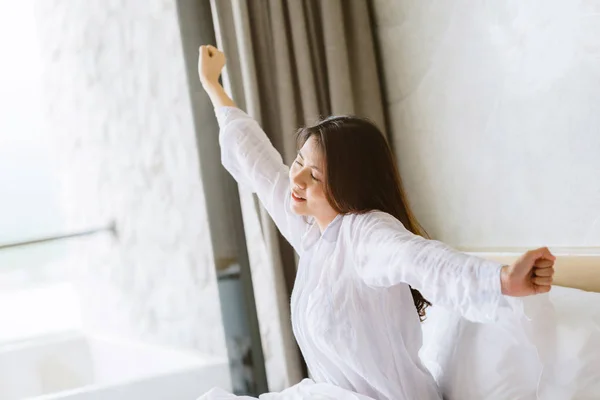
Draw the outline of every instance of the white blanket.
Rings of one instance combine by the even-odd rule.
[[[554,287],[549,294],[524,298],[525,311],[529,319],[508,316],[493,324],[479,324],[470,322],[451,312],[433,307],[429,313],[429,320],[424,323],[424,345],[420,353],[421,357],[442,389],[445,399],[452,400],[508,399],[513,400],[545,400],[600,399],[600,294],[558,287]]]
[[[484,324],[471,322],[450,311],[435,307],[429,309],[427,321],[423,324],[424,344],[420,354],[423,361],[433,374],[447,400],[545,400],[600,399],[600,294],[555,287],[549,294],[525,298],[525,311],[528,318],[505,316],[496,323]],[[328,384],[307,379],[281,392],[260,395],[259,400],[374,400],[368,397]],[[257,400],[247,396],[236,396],[219,389],[213,389],[198,400]]]
[[[306,379],[280,393],[270,393],[264,394],[259,397],[260,400],[374,400],[368,397],[342,389],[333,385],[324,383],[316,383],[310,379]],[[201,400],[256,400],[256,398],[247,396],[235,396],[221,389],[214,389],[197,399]]]

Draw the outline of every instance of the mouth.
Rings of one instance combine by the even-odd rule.
[[[296,202],[305,202],[306,200],[306,199],[301,197],[297,195],[292,191],[291,194],[292,200]]]

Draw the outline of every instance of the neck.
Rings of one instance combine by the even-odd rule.
[[[321,234],[322,234],[332,221],[336,218],[338,214],[334,214],[326,217],[320,217],[322,218],[315,217],[315,220],[318,225],[320,229]]]

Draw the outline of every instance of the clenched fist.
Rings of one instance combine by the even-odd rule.
[[[555,256],[546,248],[540,248],[540,249],[529,251],[523,255],[516,261],[512,265],[503,267],[501,275],[501,283],[502,293],[506,295],[518,297],[549,292],[553,281]]]
[[[224,53],[220,51],[215,47],[210,45],[204,45],[199,48],[198,70],[199,78],[203,86],[205,86],[218,83],[218,80],[226,61]]]

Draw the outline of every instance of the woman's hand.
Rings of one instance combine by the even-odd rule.
[[[235,107],[235,104],[220,84],[218,80],[226,61],[224,53],[219,51],[216,47],[209,45],[199,47],[198,71],[199,77],[204,89],[209,96],[214,107],[219,107],[226,106]]]
[[[206,87],[211,85],[218,84],[218,80],[226,61],[224,53],[220,51],[215,47],[210,45],[204,45],[199,47],[198,71],[200,80],[203,86]]]
[[[510,266],[503,266],[501,274],[501,288],[504,295],[519,297],[549,292],[553,281],[555,256],[546,247],[529,251],[523,255]]]

